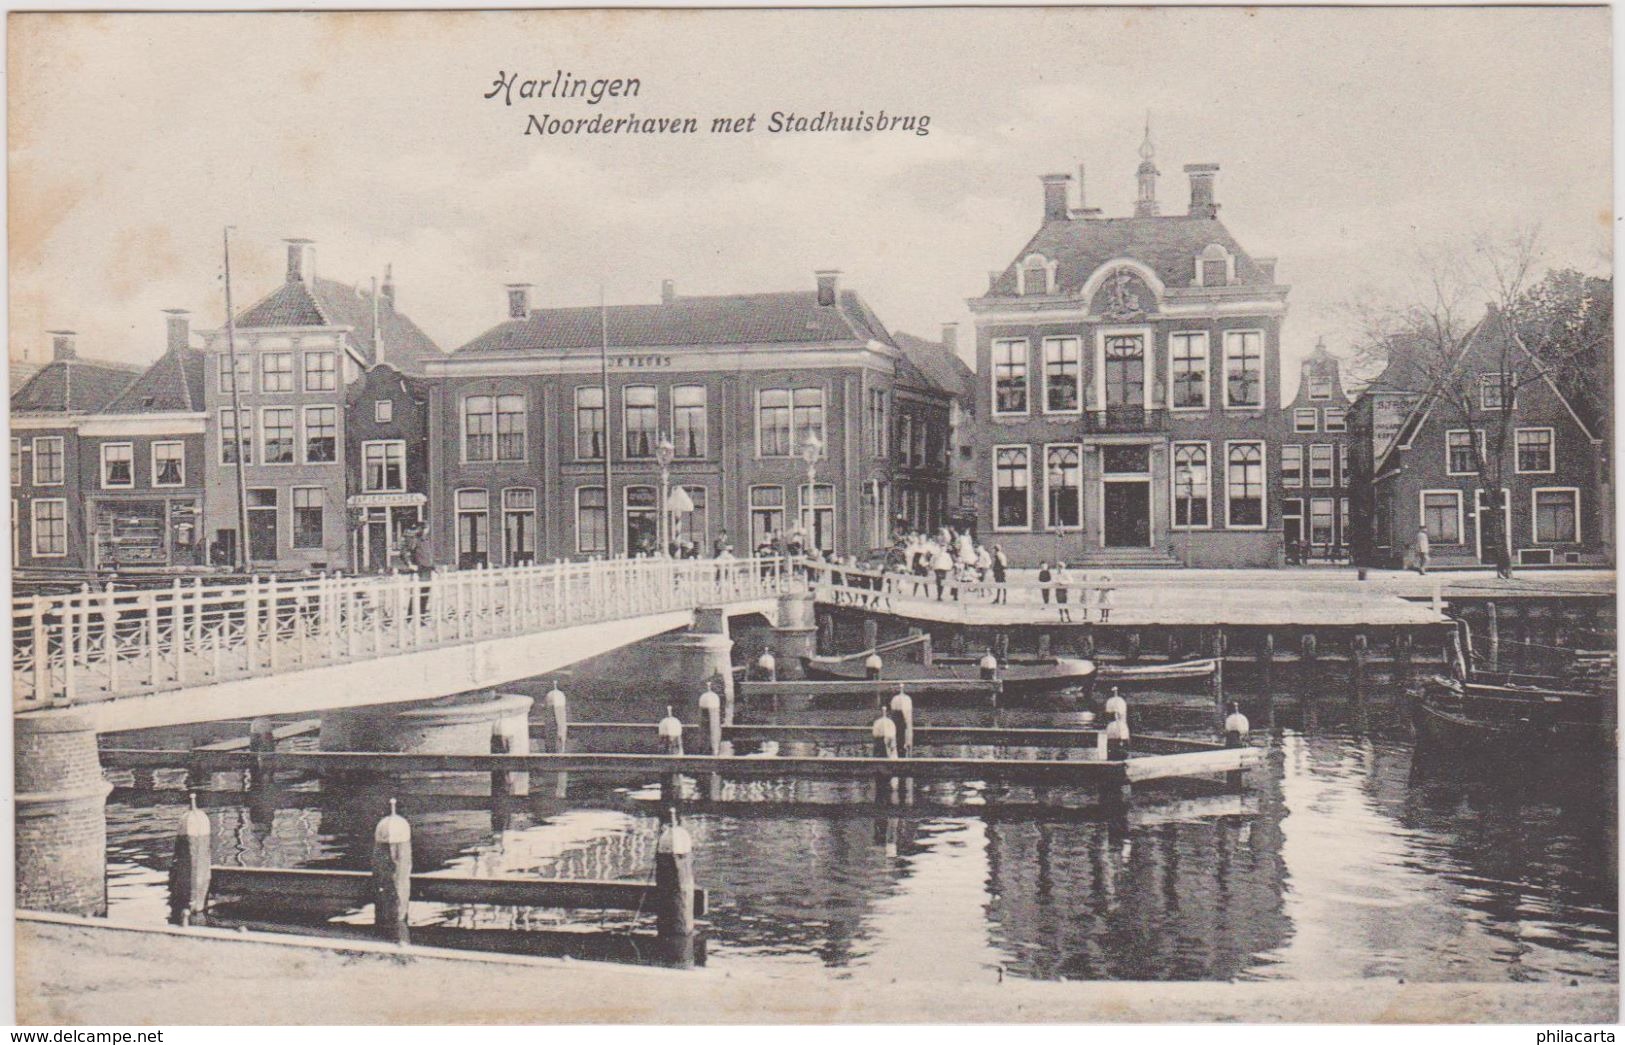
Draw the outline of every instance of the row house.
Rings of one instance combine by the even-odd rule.
[[[432,529],[436,558],[463,566],[511,564],[541,558],[648,554],[659,549],[662,509],[669,509],[670,543],[709,554],[726,545],[742,556],[775,535],[799,529],[809,543],[833,555],[858,554],[889,541],[900,488],[924,522],[941,509],[947,397],[935,392],[858,294],[839,285],[839,273],[824,270],[807,291],[698,297],[678,295],[667,280],[659,304],[545,309],[531,307],[529,284],[507,287],[508,318],[429,368],[432,487],[442,496]],[[903,418],[910,417],[908,465],[898,468]]]
[[[1280,341],[1288,288],[1275,282],[1274,260],[1249,256],[1217,217],[1215,164],[1189,165],[1190,203],[1186,214],[1162,215],[1156,193],[1158,172],[1148,131],[1137,172],[1138,198],[1133,217],[1109,218],[1083,204],[1080,168],[1079,206],[1070,206],[1069,174],[1044,176],[1042,225],[1004,270],[991,273],[988,292],[969,301],[976,322],[977,419],[974,458],[986,490],[978,498],[979,529],[1020,565],[1059,559],[1073,564],[1267,566],[1282,562],[1280,486]]]
[[[205,333],[205,402],[207,430],[205,526],[211,563],[227,566],[241,561],[240,531],[246,526],[248,558],[256,569],[353,569],[365,563],[386,564],[375,547],[396,548],[403,525],[427,521],[426,489],[390,491],[378,498],[352,486],[352,468],[343,455],[350,444],[349,387],[374,367],[386,362],[402,373],[417,373],[442,351],[406,316],[395,309],[395,285],[387,273],[381,289],[367,289],[317,276],[313,244],[306,240],[289,239],[284,283],[239,314],[231,326]]]
[[[1327,350],[1322,338],[1303,362],[1296,396],[1284,409],[1279,473],[1283,539],[1288,563],[1344,559],[1349,545],[1350,509],[1349,484],[1350,466],[1349,399],[1343,387],[1340,361]]]
[[[1436,392],[1423,370],[1404,352],[1355,400],[1350,414],[1353,497],[1352,538],[1362,562],[1399,568],[1414,562],[1417,532],[1425,528],[1434,565],[1482,565],[1497,560],[1490,512],[1500,511],[1512,562],[1523,565],[1604,564],[1612,561],[1612,495],[1601,419],[1588,406],[1547,378],[1519,382],[1509,402],[1500,375],[1507,361],[1527,352],[1506,318],[1493,307],[1464,340],[1449,379],[1472,391],[1468,415]],[[1478,458],[1496,452],[1487,435],[1511,412],[1498,496],[1479,473]]]
[[[80,572],[92,568],[91,526],[86,511],[86,484],[81,480],[87,469],[94,474],[96,461],[88,461],[79,426],[85,419],[101,414],[141,373],[142,367],[78,357],[73,330],[52,331],[52,358],[13,392],[10,398],[10,446],[12,561],[17,568]]]
[[[899,331],[892,338],[901,352],[895,385],[892,454],[896,470],[893,526],[897,532],[932,532],[955,521],[951,512],[955,505],[952,478],[964,422],[959,406],[967,393],[974,394],[974,376],[965,362],[958,356],[953,324],[946,324],[941,342],[933,342]]]

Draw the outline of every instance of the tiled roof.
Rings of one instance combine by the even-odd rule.
[[[988,296],[1014,296],[1017,292],[1016,266],[1034,252],[1057,264],[1056,293],[1076,295],[1101,265],[1115,258],[1130,257],[1152,268],[1165,285],[1182,289],[1196,284],[1195,258],[1210,244],[1219,244],[1234,257],[1235,286],[1272,286],[1274,282],[1239,245],[1218,218],[1175,215],[1099,219],[1054,220],[1046,222],[994,283]]]
[[[13,413],[98,413],[135,380],[141,368],[135,365],[83,359],[54,360],[44,366],[11,395],[10,408]]]
[[[601,323],[607,326],[608,345],[619,348],[695,346],[729,344],[810,343],[846,341],[891,343],[889,333],[854,291],[840,291],[837,306],[820,306],[815,291],[677,298],[668,304],[616,305],[602,311],[597,306],[532,310],[527,318],[506,321],[480,335],[454,353],[461,356],[549,351],[598,350],[603,334]]]
[[[957,353],[942,343],[930,341],[899,331],[893,335],[893,339],[914,374],[918,374],[925,383],[924,387],[961,399],[962,408],[973,407],[976,392],[974,372]]]
[[[239,315],[236,322],[239,329],[291,326],[351,326],[353,342],[369,366],[376,361],[373,296],[369,290],[318,277],[311,286],[302,281],[287,282]],[[381,298],[377,312],[386,360],[408,373],[420,373],[426,360],[444,357],[443,351],[407,316],[397,311],[389,298]]]
[[[204,409],[204,351],[188,347],[170,351],[156,361],[105,408],[105,412],[117,414],[163,412],[194,412]]]

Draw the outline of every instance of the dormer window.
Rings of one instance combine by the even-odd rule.
[[[1197,285],[1205,287],[1224,286],[1229,285],[1234,280],[1234,257],[1221,245],[1215,243],[1208,246],[1195,258]]]
[[[1023,296],[1041,294],[1054,294],[1057,263],[1048,260],[1043,256],[1037,253],[1027,256],[1017,268],[1017,294]]]

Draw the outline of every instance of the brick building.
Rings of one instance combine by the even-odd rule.
[[[930,532],[951,522],[951,511],[956,503],[950,481],[962,423],[960,405],[967,394],[974,395],[974,375],[958,354],[950,323],[941,341],[933,342],[899,331],[893,337],[902,354],[897,373],[892,437],[897,489],[894,498],[894,528],[900,531]]]
[[[690,510],[672,513],[672,538],[692,541],[707,554],[724,540],[743,556],[768,535],[799,526],[822,548],[841,555],[859,553],[887,541],[901,488],[915,491],[913,504],[928,512],[945,485],[930,456],[944,454],[947,411],[858,293],[839,287],[838,272],[819,272],[815,290],[708,297],[678,296],[669,280],[657,305],[532,309],[529,285],[509,285],[507,318],[429,369],[433,487],[443,499],[431,509],[436,558],[465,565],[648,552],[657,548],[662,500],[657,454],[664,436],[673,444],[668,484],[683,490]],[[900,401],[905,415],[925,418],[924,457],[918,467],[898,469],[894,423]],[[802,455],[811,436],[820,448],[811,475]]]
[[[1156,193],[1158,172],[1148,132],[1137,174],[1138,200],[1133,217],[1107,218],[1085,205],[1069,206],[1069,174],[1043,177],[1043,223],[1006,268],[992,274],[987,294],[969,301],[976,322],[977,422],[974,458],[986,490],[979,489],[979,529],[1021,565],[1060,559],[1075,564],[1265,566],[1282,562],[1279,474],[1280,339],[1288,289],[1275,281],[1274,260],[1248,255],[1217,217],[1214,164],[1187,165],[1191,197],[1187,213],[1162,216]]]
[[[1289,562],[1342,560],[1346,557],[1349,540],[1350,499],[1348,486],[1350,466],[1349,399],[1343,387],[1340,361],[1326,349],[1322,338],[1302,364],[1296,397],[1284,409],[1280,469],[1283,538]]]
[[[399,556],[400,541],[408,528],[427,521],[426,508],[430,498],[428,406],[431,392],[426,380],[408,376],[386,361],[370,367],[348,386],[345,414],[345,452],[352,555],[350,568],[367,572],[385,571],[402,565]]]

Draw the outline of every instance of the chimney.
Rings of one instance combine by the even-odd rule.
[[[663,279],[661,289],[661,298],[662,304],[668,305],[673,303],[676,297],[674,280],[670,279]]]
[[[47,332],[52,335],[52,343],[53,347],[52,358],[57,361],[77,359],[75,340],[76,332],[69,330],[55,330]]]
[[[942,324],[941,343],[950,353],[958,353],[958,324],[954,322],[947,322]]]
[[[827,307],[836,305],[838,295],[840,270],[819,270],[815,272],[817,284],[817,303],[821,306]]]
[[[311,240],[299,238],[289,238],[284,241],[287,245],[287,264],[286,283],[304,282],[308,285],[312,283],[314,278],[314,246]]]
[[[184,309],[175,308],[163,310],[167,317],[167,339],[166,352],[172,352],[186,348],[190,345],[189,312]]]
[[[514,283],[506,285],[508,308],[508,318],[513,319],[524,319],[528,317],[530,309],[530,295],[532,284]]]
[[[1214,184],[1219,167],[1216,163],[1184,165],[1184,170],[1190,179],[1191,198],[1189,212],[1190,217],[1215,218],[1219,206],[1214,199]]]
[[[382,299],[387,308],[393,309],[395,304],[395,286],[392,276],[392,263],[386,263],[385,272],[381,289]]]
[[[1044,187],[1044,218],[1045,222],[1056,221],[1064,221],[1069,219],[1068,186],[1072,176],[1065,174],[1050,174],[1040,177]]]

